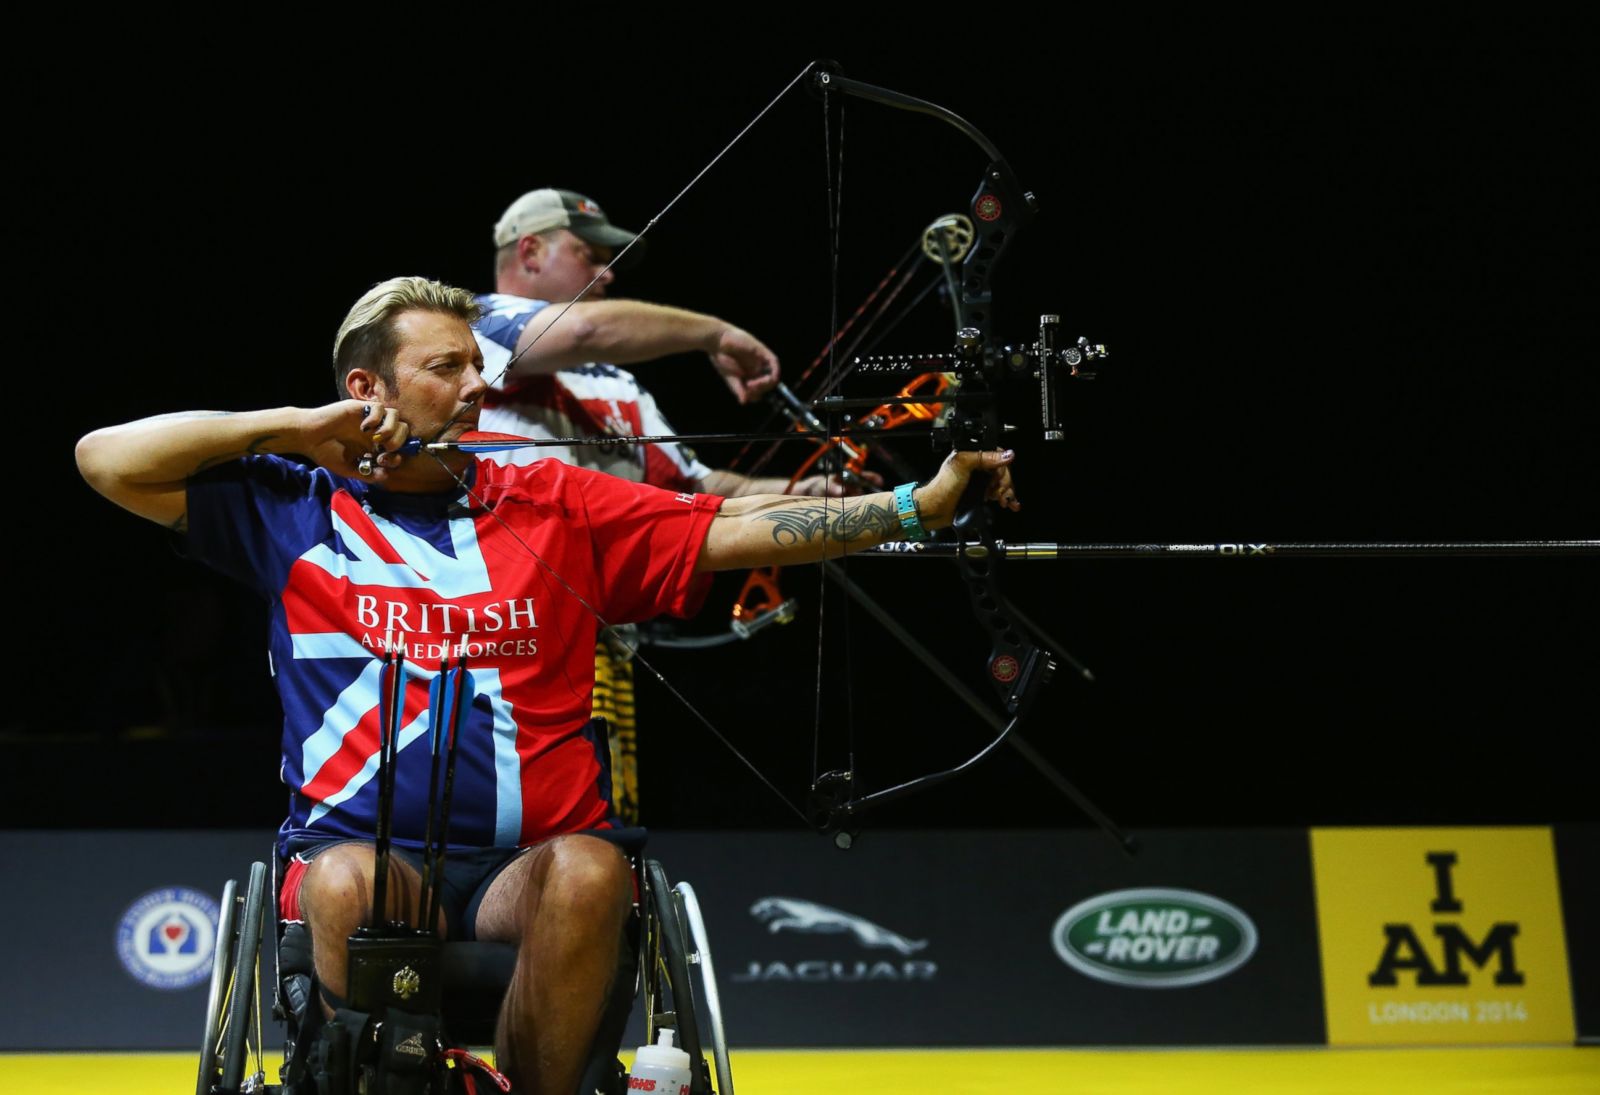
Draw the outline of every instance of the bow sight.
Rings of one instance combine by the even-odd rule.
[[[936,397],[949,409],[937,419],[931,435],[935,451],[993,449],[1000,446],[1003,434],[1015,431],[1014,426],[1000,424],[989,411],[1003,388],[1026,379],[1038,383],[1042,438],[1048,441],[1064,440],[1061,418],[1060,384],[1067,379],[1095,379],[1099,362],[1109,355],[1105,347],[1080,336],[1073,345],[1059,346],[1060,315],[1041,315],[1038,338],[1031,345],[987,345],[979,328],[968,326],[957,331],[955,348],[951,354],[915,355],[879,355],[856,358],[847,371],[868,375],[899,372],[951,374],[960,384]],[[874,397],[855,399],[827,396],[813,404],[828,417],[851,408],[928,404],[932,397],[913,394],[886,398]],[[803,421],[816,427],[822,427],[813,414]]]

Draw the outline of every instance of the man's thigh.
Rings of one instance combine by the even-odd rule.
[[[587,834],[572,834],[555,837],[524,849],[488,880],[467,912],[476,939],[519,942],[529,918],[537,916],[547,894],[559,891],[564,899],[601,904],[629,902],[632,897],[632,876],[627,856],[614,842]]]
[[[345,919],[356,916],[360,923],[371,923],[376,875],[376,846],[369,841],[339,840],[298,850],[287,863],[279,896],[279,918],[290,922],[307,919],[307,915]],[[390,849],[385,920],[414,924],[422,922],[421,896],[422,871],[420,854],[404,849]],[[442,886],[444,896],[435,930],[448,938],[449,925],[460,922],[466,902],[465,896],[452,901],[452,886]],[[470,894],[477,881],[468,880],[465,893]]]

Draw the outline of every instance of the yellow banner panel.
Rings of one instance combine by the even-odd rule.
[[[1311,834],[1329,1044],[1572,1043],[1574,1027],[1565,942],[1551,829],[1533,827],[1480,829],[1313,829]]]

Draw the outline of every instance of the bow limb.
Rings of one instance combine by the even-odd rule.
[[[1015,733],[1023,711],[1004,720],[991,705],[944,667],[941,661],[896,619],[853,582],[835,570],[830,575],[856,603],[864,608],[913,655],[932,671],[932,675],[966,705],[996,738],[971,760],[934,774],[921,784],[925,787],[939,784],[967,770],[1004,742],[1131,854],[1136,843],[1020,734]],[[852,802],[839,795],[829,799],[827,785],[820,779],[812,800],[812,822],[820,828],[833,830],[836,840],[849,838],[851,824],[866,810],[905,796],[917,783],[913,781],[868,794]],[[1014,616],[1032,631],[1033,624],[1013,609]],[[848,782],[843,780],[838,787],[848,793]],[[839,812],[831,816],[826,813],[830,805]],[[1063,655],[1071,663],[1071,655]]]

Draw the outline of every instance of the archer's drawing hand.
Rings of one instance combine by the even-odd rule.
[[[410,438],[410,427],[399,418],[397,409],[369,401],[349,399],[307,411],[302,431],[305,451],[322,466],[342,476],[367,478],[382,483],[403,458],[397,450]]]

